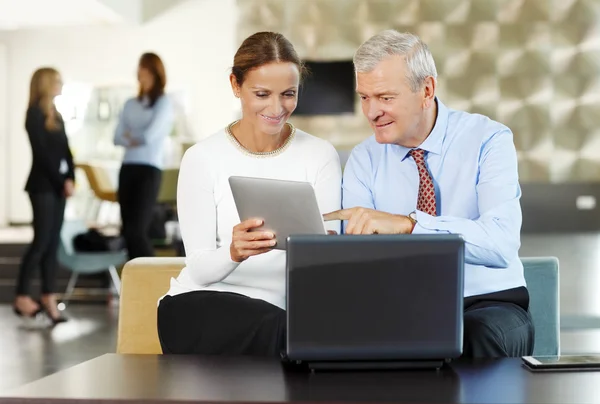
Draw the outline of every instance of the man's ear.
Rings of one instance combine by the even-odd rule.
[[[234,95],[239,98],[241,90],[241,87],[240,87],[234,74],[230,74],[230,82]]]
[[[433,76],[429,76],[424,80],[423,95],[423,107],[426,109],[431,108],[435,100],[436,80]]]

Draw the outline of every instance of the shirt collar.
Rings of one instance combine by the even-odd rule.
[[[440,155],[442,151],[442,146],[448,124],[448,114],[449,116],[448,108],[435,96],[435,100],[437,104],[437,117],[433,128],[428,137],[424,140],[422,144],[417,147],[426,151],[429,153]],[[403,161],[412,149],[401,146],[398,145],[399,153],[402,157]]]

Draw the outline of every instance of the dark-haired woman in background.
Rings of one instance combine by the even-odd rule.
[[[272,249],[275,241],[272,232],[251,232],[263,223],[256,220],[240,221],[228,182],[228,177],[236,175],[309,182],[314,188],[320,210],[324,213],[341,208],[341,169],[338,154],[330,143],[295,128],[287,120],[296,108],[303,66],[291,43],[279,33],[261,32],[248,37],[235,54],[230,82],[235,96],[241,100],[242,118],[188,149],[181,163],[177,193],[178,211],[181,233],[187,255],[186,266],[177,278],[171,280],[170,290],[160,301],[158,311],[158,328],[163,353],[216,354],[240,354],[278,356],[283,348],[285,339],[285,252]],[[339,222],[326,222],[328,230],[339,232]]]
[[[55,293],[55,278],[58,265],[57,260],[58,245],[64,216],[66,199],[74,193],[74,164],[62,118],[53,101],[62,92],[62,80],[58,71],[49,67],[39,68],[33,75],[30,84],[30,96],[25,125],[32,149],[32,165],[25,189],[29,195],[32,206],[34,237],[21,262],[13,311],[19,316],[32,317],[41,311],[45,311],[54,324],[66,321],[57,308]],[[42,296],[39,303],[33,300],[30,294],[30,287],[32,275],[39,266],[41,273]]]
[[[160,57],[153,53],[144,53],[140,59],[138,69],[139,92],[137,97],[128,100],[124,106],[115,132],[114,144],[126,147],[126,151],[119,175],[118,198],[120,206],[122,226],[121,233],[124,238],[130,259],[145,256],[153,256],[154,252],[149,233],[154,208],[157,201],[161,181],[165,141],[172,130],[174,119],[173,105],[165,93],[166,77],[165,69]]]

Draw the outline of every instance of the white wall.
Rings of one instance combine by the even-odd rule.
[[[7,102],[7,89],[8,81],[7,70],[8,66],[7,53],[7,48],[5,44],[0,43],[0,226],[8,221],[8,207],[9,203],[8,184],[8,171],[9,163],[8,158],[9,154],[8,149],[8,141]]]
[[[10,171],[8,188],[9,198],[9,221],[16,223],[29,222],[31,215],[29,203],[23,189],[31,162],[31,153],[22,122],[27,102],[28,83],[32,72],[41,65],[53,65],[60,70],[65,81],[82,82],[93,84],[135,84],[135,70],[140,53],[150,50],[159,53],[166,65],[169,88],[184,88],[188,90],[191,109],[190,125],[194,135],[198,139],[207,136],[227,124],[234,117],[233,100],[228,82],[228,76],[234,53],[237,47],[235,34],[237,13],[235,0],[192,0],[170,10],[158,18],[142,26],[75,27],[11,32],[0,36],[0,42],[6,43],[8,48],[8,98],[10,102],[7,108],[9,143],[8,147]]]

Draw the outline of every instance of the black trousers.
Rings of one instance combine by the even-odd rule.
[[[165,296],[161,301],[158,308],[158,332],[163,353],[167,354],[246,355],[279,357],[285,345],[286,312],[280,308],[264,301],[233,293],[206,291],[195,291],[173,296]]]
[[[122,164],[119,175],[118,198],[120,207],[122,226],[121,233],[124,238],[129,258],[154,256],[154,250],[149,235],[149,231],[161,184],[162,171],[153,166],[138,164]]]
[[[52,192],[43,192],[41,193],[30,193],[29,197],[32,205],[34,237],[23,257],[21,262],[16,291],[17,295],[30,295],[30,288],[31,280],[36,269],[41,268],[41,289],[43,294],[50,294],[55,292],[55,281],[58,264],[57,259],[61,228],[63,223],[65,207],[65,197]]]
[[[495,301],[480,301],[466,308],[464,314],[464,330],[463,357],[484,358],[507,357],[516,357],[527,356],[533,354],[535,332],[531,314],[519,305],[511,302]]]
[[[285,349],[286,325],[286,314],[284,310],[263,301],[236,294],[220,292],[197,291],[182,294],[172,297],[167,295],[161,302],[158,309],[158,330],[162,349],[164,354],[207,354],[279,356],[281,351]],[[514,303],[498,301],[479,301],[469,306],[464,312],[464,334],[463,357],[518,357],[532,354],[534,341],[534,329],[530,314],[520,306]]]

